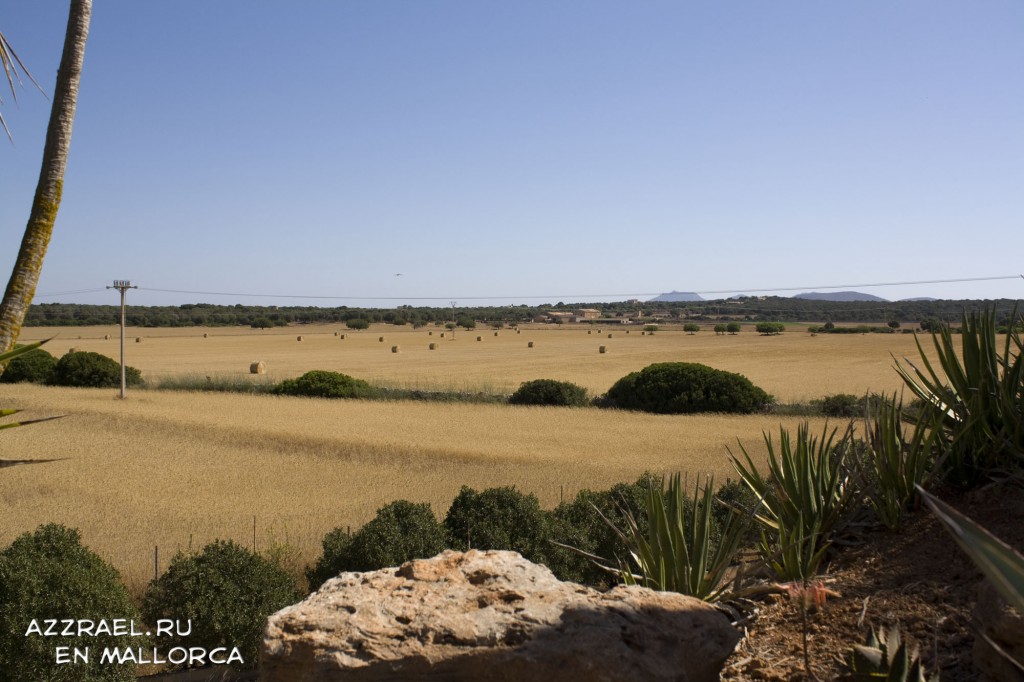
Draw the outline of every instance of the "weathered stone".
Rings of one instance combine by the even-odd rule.
[[[998,592],[987,579],[979,588],[977,601],[973,612],[973,616],[979,633],[975,640],[973,655],[975,667],[980,671],[982,680],[997,680],[1001,682],[1024,682],[1024,673],[988,642],[993,641],[1007,655],[1017,661],[1024,661],[1024,619]]]
[[[270,616],[259,661],[262,681],[363,680],[532,680],[590,681],[669,680],[691,682],[718,680],[720,668],[740,638],[725,616],[701,601],[674,593],[657,592],[637,587],[618,587],[606,593],[556,579],[547,568],[531,563],[513,551],[462,552],[447,551],[431,559],[410,561],[400,567],[365,573],[344,573],[328,582],[306,600]]]

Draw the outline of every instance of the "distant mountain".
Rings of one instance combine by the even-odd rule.
[[[844,302],[858,301],[881,302],[888,302],[886,299],[869,294],[853,291],[845,291],[841,292],[809,292],[796,295],[791,298],[799,299]]]
[[[701,301],[705,300],[698,294],[690,292],[681,292],[673,291],[671,292],[662,294],[650,300],[650,302],[670,302],[693,301]]]
[[[913,298],[909,298],[899,299],[899,302],[919,302],[936,301],[940,299],[932,297],[915,297]]]

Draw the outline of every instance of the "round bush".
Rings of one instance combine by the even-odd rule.
[[[454,548],[464,551],[471,548],[484,550],[493,549],[517,551],[531,562],[548,563],[549,545],[549,521],[536,496],[523,494],[513,487],[490,488],[479,493],[464,485],[448,511],[444,523]]]
[[[57,362],[54,356],[41,348],[37,348],[14,358],[9,362],[0,378],[0,382],[7,383],[29,382],[36,383],[46,383],[50,378]]]
[[[574,407],[585,406],[589,403],[586,389],[569,382],[564,382],[547,379],[540,379],[525,382],[510,396],[508,403],[516,405],[569,406]]]
[[[602,404],[611,407],[663,414],[678,414],[703,412],[750,413],[765,409],[772,401],[771,396],[741,375],[712,368],[701,364],[676,362],[672,363],[657,363],[623,377],[610,388]]]
[[[369,397],[373,392],[372,387],[366,382],[341,373],[319,370],[312,370],[295,379],[283,380],[272,392],[276,394],[285,395],[330,398],[356,398]]]
[[[93,352],[76,351],[67,353],[58,360],[47,383],[54,385],[77,387],[104,387],[111,388],[120,386],[120,366],[118,362],[104,355]],[[142,385],[141,372],[135,368],[128,366],[125,371],[127,385],[133,386]]]
[[[433,557],[447,547],[447,538],[444,527],[437,521],[428,503],[418,504],[399,499],[379,509],[375,517],[350,537],[341,529],[337,528],[328,533],[323,540],[323,553],[316,566],[306,574],[312,589],[344,571],[369,571],[399,565],[413,559]]]
[[[821,410],[824,415],[832,417],[853,417],[863,412],[863,405],[861,400],[857,396],[850,394],[835,394],[825,397],[821,402]]]
[[[368,320],[360,318],[354,318],[346,320],[346,325],[349,329],[358,330],[363,330],[368,329],[370,324]]]
[[[100,664],[100,653],[107,647],[124,649],[145,645],[143,638],[102,634],[94,637],[44,636],[47,626],[43,619],[84,619],[110,622],[115,618],[135,620],[137,630],[143,629],[139,615],[116,571],[96,554],[81,544],[79,531],[56,524],[47,524],[21,536],[0,553],[0,680],[52,680],[57,682],[84,680],[135,680],[135,665]],[[56,665],[55,647],[79,647],[90,646],[89,662]],[[37,621],[38,629],[32,629],[32,620]]]
[[[258,648],[268,616],[302,597],[296,590],[293,577],[276,565],[231,541],[214,541],[196,555],[177,554],[164,574],[151,583],[144,596],[142,610],[145,621],[151,625],[162,619],[191,620],[191,633],[186,635],[161,636],[161,648],[186,647],[204,647],[207,651],[221,647],[226,648],[225,657],[237,646],[244,663],[231,663],[235,669],[252,669],[258,664]]]

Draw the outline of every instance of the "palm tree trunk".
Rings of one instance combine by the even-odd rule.
[[[25,316],[34,296],[60,203],[85,48],[91,14],[92,0],[71,0],[69,17],[63,53],[57,76],[53,103],[44,147],[42,167],[30,215],[18,255],[0,307],[0,353],[12,348],[20,332]]]

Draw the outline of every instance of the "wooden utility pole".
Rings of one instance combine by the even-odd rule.
[[[125,352],[125,328],[126,318],[125,314],[126,302],[126,290],[139,287],[133,286],[129,280],[115,280],[112,286],[107,286],[106,289],[116,289],[120,290],[121,302],[120,339],[120,368],[121,372],[120,393],[120,399],[126,398],[126,375]]]

